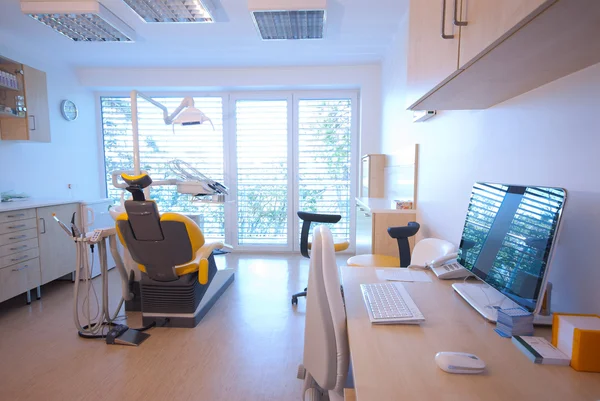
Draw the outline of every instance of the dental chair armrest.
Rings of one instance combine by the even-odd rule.
[[[200,248],[196,251],[195,258],[198,264],[198,279],[200,283],[204,285],[208,283],[209,268],[209,264],[208,259],[211,255],[215,249],[232,248],[229,246],[227,246],[221,242],[213,242],[211,243],[206,243]]]
[[[196,257],[200,256],[203,259],[208,259],[212,253],[215,249],[222,249],[226,246],[221,242],[212,242],[210,243],[206,243],[200,248],[196,251]]]

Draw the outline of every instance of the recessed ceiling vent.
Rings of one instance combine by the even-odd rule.
[[[214,7],[210,0],[124,0],[127,5],[131,8],[145,21],[149,23],[196,23],[200,22],[209,23],[215,22],[212,15]]]
[[[249,0],[249,9],[252,13],[253,19],[259,33],[264,40],[292,40],[315,39],[322,39],[324,35],[324,28],[326,17],[326,0]]]
[[[91,42],[133,42],[135,38],[135,32],[125,23],[96,0],[86,0],[64,1],[21,1],[21,11],[36,20],[48,26],[59,33],[74,41]]]

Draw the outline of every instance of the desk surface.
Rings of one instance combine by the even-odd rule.
[[[427,320],[420,325],[371,325],[362,297],[359,284],[379,281],[373,268],[360,268],[342,267],[342,277],[347,314],[349,338],[357,401],[418,400],[500,400],[504,401],[535,400],[600,400],[600,373],[580,373],[569,367],[538,365],[531,362],[512,343],[510,339],[502,338],[494,332],[495,324],[488,323],[457,294],[451,289],[452,280],[438,280],[431,272],[433,283],[403,283]],[[486,373],[479,375],[460,375],[445,373],[437,367],[433,357],[440,351],[456,351],[476,354],[488,364]],[[538,329],[535,335],[549,337],[550,329]]]

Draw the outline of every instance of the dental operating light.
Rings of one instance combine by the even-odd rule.
[[[36,20],[74,41],[89,42],[133,42],[135,38],[135,32],[128,25],[97,1],[93,0],[85,0],[67,1],[21,1],[21,11]]]

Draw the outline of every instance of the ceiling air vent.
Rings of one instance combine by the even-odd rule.
[[[74,41],[91,42],[133,42],[135,38],[135,32],[125,23],[96,0],[78,0],[76,1],[21,1],[21,11],[33,18]]]
[[[249,0],[249,9],[252,14],[254,22],[263,40],[289,40],[312,39],[322,39],[324,35],[324,27],[326,16],[326,0]]]
[[[127,5],[131,8],[145,21],[149,23],[180,23],[199,22],[210,23],[214,22],[213,15],[214,7],[210,0],[124,0]]]

